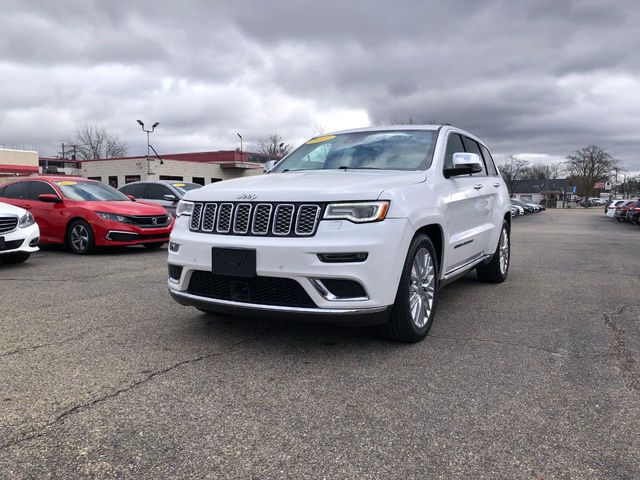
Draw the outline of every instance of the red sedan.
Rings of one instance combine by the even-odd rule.
[[[32,213],[40,227],[41,235],[40,243],[52,243],[65,244],[73,253],[84,254],[90,251],[96,246],[121,246],[141,244],[148,248],[157,248],[168,242],[174,220],[162,206],[134,201],[111,187],[100,182],[81,178],[46,176],[48,177],[30,177],[0,186],[0,201],[26,209]]]

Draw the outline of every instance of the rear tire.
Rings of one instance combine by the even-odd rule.
[[[152,243],[144,243],[143,246],[147,249],[152,250],[161,248],[165,243],[166,242],[156,242]]]
[[[15,252],[12,253],[0,255],[0,262],[8,264],[16,264],[25,262],[29,258],[31,254],[30,252]]]
[[[504,220],[497,248],[489,263],[476,267],[477,274],[480,281],[488,283],[501,283],[507,278],[510,262],[510,230],[508,222]]]
[[[80,219],[72,222],[69,228],[66,241],[67,245],[72,252],[79,255],[87,254],[93,250],[95,246],[95,237],[90,226],[86,221]]]
[[[432,325],[436,310],[438,287],[438,262],[433,244],[428,236],[423,234],[417,234],[411,243],[406,257],[395,300],[389,319],[383,326],[387,336],[395,341],[407,343],[415,343],[425,338]]]

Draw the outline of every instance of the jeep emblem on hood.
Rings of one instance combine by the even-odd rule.
[[[236,199],[243,200],[254,200],[257,198],[257,194],[247,193],[242,193],[236,197],[238,198]]]

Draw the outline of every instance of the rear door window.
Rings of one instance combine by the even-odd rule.
[[[21,199],[25,199],[27,194],[27,182],[19,182],[13,184],[7,185],[4,190],[4,198]]]
[[[131,195],[136,198],[148,198],[145,196],[146,192],[146,184],[142,183],[137,183],[135,184],[130,184],[126,186],[126,192],[123,192],[127,195]]]
[[[480,148],[482,152],[484,159],[485,164],[490,176],[498,176],[498,173],[491,155],[489,151],[485,146],[480,144]]]

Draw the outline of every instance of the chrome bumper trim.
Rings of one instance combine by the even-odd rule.
[[[276,312],[285,312],[305,314],[334,315],[366,314],[384,312],[389,306],[357,308],[314,308],[292,307],[265,305],[209,298],[193,295],[185,292],[174,290],[168,282],[169,294],[188,300],[208,303],[212,305],[217,305]]]

